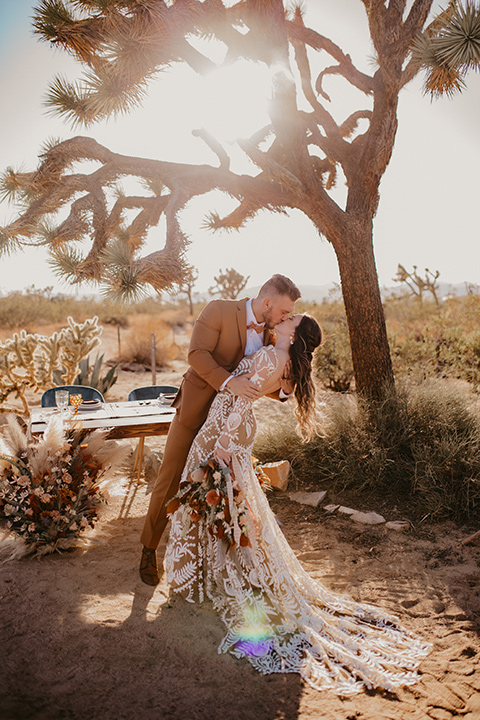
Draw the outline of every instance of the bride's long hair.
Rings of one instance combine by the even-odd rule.
[[[296,329],[292,343],[289,349],[289,355],[291,363],[291,375],[294,385],[294,393],[296,400],[295,414],[298,421],[298,432],[305,442],[311,438],[315,430],[315,389],[312,377],[312,366],[313,352],[322,342],[322,332],[320,326],[314,318],[308,315],[304,315]]]

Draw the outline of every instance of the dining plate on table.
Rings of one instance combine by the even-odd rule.
[[[96,399],[91,399],[93,400],[83,400],[79,407],[79,410],[83,411],[94,410],[99,408],[102,406],[102,402],[100,400]]]
[[[167,394],[162,394],[158,397],[158,401],[160,404],[169,405],[173,402],[177,395],[177,393],[165,393]]]

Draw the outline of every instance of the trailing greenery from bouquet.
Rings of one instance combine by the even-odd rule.
[[[29,442],[17,420],[10,416],[8,420],[8,427],[0,456],[0,503],[9,528],[24,541],[27,553],[42,554],[71,547],[86,528],[93,528],[98,516],[99,505],[106,501],[106,494],[102,488],[107,470],[122,461],[126,453],[116,442],[105,440],[106,430],[97,430],[88,434],[75,427],[65,428],[58,415],[50,420],[43,436]]]
[[[29,414],[29,407],[26,395],[27,389],[42,391],[59,384],[72,384],[78,372],[80,361],[90,353],[100,342],[101,328],[96,317],[89,319],[82,323],[76,323],[70,316],[67,321],[68,325],[49,337],[38,334],[30,334],[23,330],[19,333],[14,333],[13,337],[0,344],[0,404],[13,394],[21,400],[25,414]],[[60,374],[61,383],[53,377],[57,370]],[[2,407],[0,412],[9,412],[12,408]]]
[[[272,491],[272,486],[270,478],[265,472],[262,466],[261,461],[257,458],[252,456],[252,465],[258,481],[264,492]]]
[[[187,529],[193,523],[203,521],[210,535],[226,542],[230,550],[236,545],[251,547],[251,542],[249,538],[253,529],[253,522],[245,497],[236,480],[232,471],[229,467],[222,467],[213,458],[199,465],[191,472],[187,479],[180,484],[179,491],[170,501],[167,507],[167,513],[172,514],[184,504],[187,511]]]

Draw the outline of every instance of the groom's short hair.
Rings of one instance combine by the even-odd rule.
[[[300,298],[301,294],[297,286],[286,276],[279,274],[275,274],[261,286],[258,295],[261,298],[276,295],[284,295],[289,297],[294,302]]]

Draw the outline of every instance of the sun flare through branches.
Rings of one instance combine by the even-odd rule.
[[[198,106],[198,122],[219,141],[232,142],[239,138],[248,138],[260,128],[269,124],[268,107],[272,92],[272,68],[243,60],[239,60],[233,64],[224,65],[210,72],[203,78],[197,80]]]

